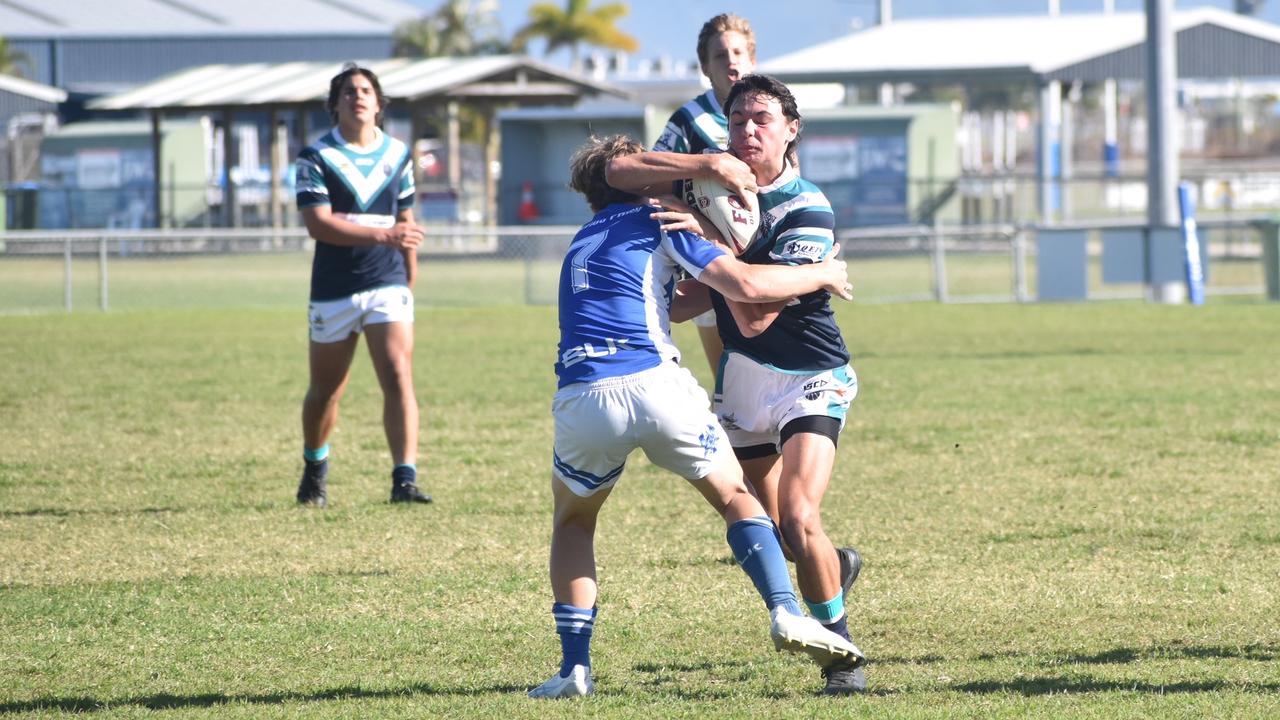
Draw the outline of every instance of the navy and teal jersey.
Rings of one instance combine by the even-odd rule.
[[[848,363],[849,355],[829,303],[830,294],[824,290],[800,296],[784,307],[769,328],[757,336],[748,339],[740,332],[723,296],[711,289],[719,332],[726,348],[743,354],[762,364],[787,372],[828,371]],[[739,259],[750,264],[807,264],[822,261],[832,249],[834,242],[834,216],[828,199],[816,185],[801,178],[789,162],[780,177],[773,183],[758,190],[762,222],[755,239]]]
[[[712,89],[685,104],[672,115],[652,150],[691,154],[700,154],[708,150],[724,151],[728,147],[728,120]]]
[[[686,232],[664,233],[650,216],[656,209],[649,205],[613,204],[599,212],[576,234],[564,258],[559,283],[559,315],[560,337],[555,368],[559,387],[636,373],[680,358],[670,334],[670,309],[676,282],[683,270],[696,279],[712,261],[726,255],[725,251],[700,237]]]
[[[296,162],[296,197],[299,210],[328,204],[335,216],[363,226],[387,228],[393,226],[400,210],[412,207],[415,192],[410,154],[406,145],[379,130],[372,149],[360,148],[346,142],[335,129],[301,152]],[[400,250],[387,246],[343,247],[317,240],[312,269],[310,300],[317,301],[336,299],[376,287],[406,283],[408,278]]]

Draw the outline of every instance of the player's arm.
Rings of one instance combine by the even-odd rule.
[[[423,238],[423,230],[411,221],[403,222],[398,215],[396,224],[389,228],[368,227],[345,220],[333,214],[328,204],[308,206],[300,211],[309,233],[315,240],[338,246],[353,247],[375,245],[388,245],[402,250],[418,248]]]
[[[852,299],[846,263],[838,257],[838,244],[825,260],[805,265],[760,265],[744,263],[727,254],[709,263],[698,276],[698,280],[721,293],[729,300],[753,305],[763,303],[784,305],[795,297],[824,289],[847,300]]]
[[[708,287],[697,280],[687,279],[679,281],[676,285],[670,309],[670,320],[675,323],[684,322],[698,316],[712,308]]]
[[[771,326],[789,301],[779,301],[767,303],[756,303],[742,302],[726,299],[726,304],[740,333],[747,338],[755,337],[761,334]]]
[[[418,272],[418,253],[419,245],[411,247],[401,247],[400,251],[404,261],[406,272],[406,284],[412,290],[414,286]],[[405,224],[422,230],[414,221],[413,211],[411,207],[401,209],[397,216],[397,224]]]
[[[691,178],[711,179],[745,198],[759,190],[753,173],[747,165],[737,158],[727,153],[690,154],[650,151],[612,158],[606,169],[606,180],[613,187],[644,196],[667,194],[673,182]]]

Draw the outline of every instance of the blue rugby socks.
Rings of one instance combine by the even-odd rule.
[[[769,610],[779,605],[793,615],[803,615],[791,584],[789,571],[780,543],[776,529],[771,519],[763,515],[736,521],[727,530],[727,540],[736,560],[752,581]]]
[[[593,627],[598,608],[585,609],[562,603],[553,603],[552,612],[556,625],[556,631],[560,638],[562,650],[562,662],[559,674],[561,678],[568,677],[576,664],[590,668],[590,644]]]

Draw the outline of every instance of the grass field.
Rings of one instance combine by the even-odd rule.
[[[690,489],[636,456],[602,516],[598,551],[602,589],[594,655],[598,697],[543,705],[524,698],[558,663],[547,579],[551,370],[556,336],[554,308],[517,306],[421,308],[416,376],[424,412],[425,483],[438,500],[433,507],[388,506],[388,468],[375,380],[363,354],[356,365],[334,444],[329,510],[300,510],[291,500],[300,466],[298,413],[305,382],[305,328],[298,307],[148,310],[0,317],[0,716],[49,717],[84,712],[97,717],[441,717],[459,718],[790,717],[1277,717],[1280,705],[1280,306],[1238,301],[1195,308],[1122,303],[1052,306],[842,305],[838,312],[862,380],[824,511],[829,533],[862,549],[867,565],[853,592],[853,633],[871,659],[868,697],[820,699],[816,669],[770,649],[764,608],[728,556],[722,526]]]

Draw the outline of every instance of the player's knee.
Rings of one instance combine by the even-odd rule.
[[[819,515],[812,507],[805,505],[796,505],[780,509],[779,525],[781,532],[789,545],[798,546],[807,544],[807,539],[822,533],[822,528]]]

